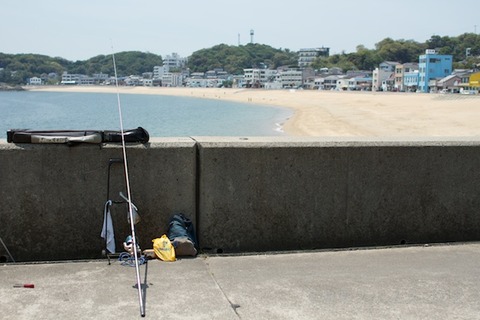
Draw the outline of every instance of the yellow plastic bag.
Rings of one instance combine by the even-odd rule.
[[[164,234],[161,238],[157,238],[153,240],[152,239],[153,244],[153,248],[155,253],[157,257],[163,261],[175,261],[176,259],[175,250],[168,237]]]

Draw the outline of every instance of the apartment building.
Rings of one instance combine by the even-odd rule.
[[[322,56],[328,57],[329,55],[329,48],[322,47],[320,48],[308,48],[300,49],[298,52],[298,66],[301,68],[305,68],[310,66],[317,57]]]
[[[165,72],[169,72],[172,68],[175,68],[180,69],[186,66],[188,59],[179,56],[178,53],[173,53],[170,55],[166,55],[163,59],[163,65],[165,68]]]
[[[183,77],[181,73],[174,73],[166,72],[168,73],[164,73],[161,80],[162,80],[162,86],[165,87],[177,87],[182,86],[183,82]]]
[[[244,70],[244,82],[247,87],[252,87],[259,88],[264,87],[265,83],[272,81],[275,79],[277,72],[276,70],[268,69],[249,68]]]
[[[451,74],[452,73],[453,59],[452,55],[443,55],[437,54],[435,50],[431,49],[427,49],[424,55],[419,55],[419,80],[418,89],[423,93],[430,92],[430,87],[435,85],[435,80],[443,78]]]

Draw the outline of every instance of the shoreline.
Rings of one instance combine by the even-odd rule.
[[[295,113],[281,126],[284,132],[292,136],[368,137],[435,136],[480,136],[480,96],[468,96],[457,94],[439,94],[376,92],[349,92],[306,90],[278,90],[223,88],[207,88],[125,87],[90,86],[33,86],[24,88],[29,91],[74,92],[98,93],[144,94],[175,96],[232,101],[256,105],[290,108]]]

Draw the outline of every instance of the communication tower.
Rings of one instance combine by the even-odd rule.
[[[252,28],[250,31],[250,43],[252,43],[253,45],[254,41],[254,31]]]

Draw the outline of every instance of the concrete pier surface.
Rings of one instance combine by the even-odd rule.
[[[140,266],[146,318],[157,319],[480,319],[480,242],[464,243],[351,250],[253,254],[249,255],[211,256],[200,255],[193,259],[183,259],[168,263],[154,260]],[[123,265],[115,260],[110,266],[105,259],[77,262],[6,264],[0,265],[0,300],[2,304],[0,319],[140,319],[138,292],[136,288],[135,268]],[[33,283],[35,288],[17,288],[14,284]]]

